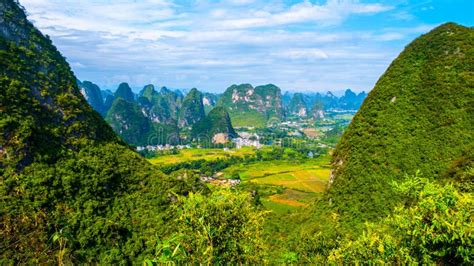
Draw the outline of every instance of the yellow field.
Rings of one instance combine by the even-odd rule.
[[[264,206],[273,211],[279,213],[283,213],[289,210],[307,205],[314,201],[316,197],[315,193],[323,192],[326,188],[330,173],[329,156],[325,156],[317,159],[309,159],[303,162],[295,162],[284,160],[264,161],[247,164],[234,165],[226,169],[222,173],[224,177],[229,177],[234,173],[239,173],[242,181],[262,185],[270,185],[281,186],[286,188],[282,194],[275,194],[262,199]]]
[[[175,155],[167,155],[159,156],[154,158],[148,159],[152,164],[159,164],[163,165],[180,163],[203,159],[206,160],[214,160],[227,157],[234,156],[243,156],[247,154],[254,154],[254,149],[250,147],[245,147],[240,149],[232,149],[225,151],[222,149],[197,149],[199,148],[191,149],[186,149],[180,150],[180,153]]]
[[[319,193],[325,190],[330,175],[329,156],[306,160],[302,162],[285,160],[261,161],[250,163],[245,163],[233,165],[216,174],[222,178],[230,178],[233,173],[239,173],[241,179],[243,183],[251,183],[259,185],[267,185],[280,186],[285,188],[282,194],[275,194],[262,199],[265,206],[270,209],[278,212],[300,207],[305,206],[316,198],[315,193]],[[148,160],[154,164],[168,165],[202,159],[207,160],[214,160],[234,156],[252,155],[255,151],[253,148],[248,147],[240,149],[233,149],[225,151],[222,149],[182,149],[178,155],[165,155],[150,159]]]
[[[307,204],[314,200],[314,198],[312,194],[290,189],[286,189],[282,194],[275,194],[268,197],[269,200],[273,202],[290,206],[300,207],[303,206],[307,206]]]
[[[329,179],[330,170],[328,166],[328,158],[324,158],[320,159],[308,160],[303,163],[296,163],[289,161],[280,160],[276,161],[268,161],[258,162],[246,165],[235,165],[224,170],[224,176],[229,176],[235,172],[239,173],[242,180],[257,184],[276,185],[308,192],[321,192],[324,190]]]
[[[319,169],[315,169],[295,170],[291,172],[279,174],[274,174],[261,178],[257,178],[250,181],[257,184],[278,185],[288,188],[295,189],[308,192],[323,192],[329,179],[330,169]]]

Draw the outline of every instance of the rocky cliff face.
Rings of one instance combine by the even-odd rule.
[[[105,115],[106,111],[107,111],[104,105],[104,102],[102,94],[100,88],[95,84],[89,81],[84,81],[82,82],[78,81],[78,85],[81,93],[92,107],[92,108],[98,112],[102,115]]]
[[[243,84],[239,85],[233,85],[226,90],[218,101],[217,106],[221,106],[227,109],[233,122],[240,126],[257,126],[264,127],[268,120],[275,119],[280,120],[283,116],[283,110],[281,96],[281,90],[276,86],[271,84],[267,85],[254,87],[249,84]]]
[[[292,98],[289,104],[288,111],[290,114],[295,115],[301,117],[305,117],[309,115],[309,113],[307,105],[309,105],[305,102],[304,95],[301,93],[295,93]]]

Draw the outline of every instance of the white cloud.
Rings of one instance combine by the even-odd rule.
[[[233,83],[251,82],[255,84],[274,83],[294,89],[315,90],[333,89],[331,83],[338,89],[350,87],[368,90],[386,65],[400,50],[382,46],[388,41],[401,40],[414,33],[397,29],[385,29],[378,32],[345,30],[343,23],[352,16],[368,16],[392,10],[392,6],[376,3],[366,3],[354,0],[330,0],[321,4],[315,4],[308,1],[287,5],[283,1],[233,0],[216,2],[210,1],[196,1],[185,5],[165,0],[19,0],[27,9],[30,18],[45,33],[50,35],[59,49],[68,59],[79,78],[91,80],[110,89],[123,80],[138,88],[145,84],[152,83],[174,87],[191,87],[196,86],[206,89],[221,90]],[[302,27],[296,31],[289,27]]]
[[[276,53],[272,54],[275,56],[283,58],[294,59],[324,59],[328,58],[328,54],[323,51],[319,49],[313,48],[304,48],[302,49],[291,49]]]
[[[221,27],[226,28],[242,28],[263,27],[267,27],[297,23],[312,22],[327,25],[336,24],[340,23],[350,16],[357,14],[372,14],[387,11],[393,9],[393,7],[380,4],[362,4],[358,1],[344,0],[330,0],[326,3],[321,5],[311,3],[307,1],[293,5],[289,9],[279,12],[272,13],[259,11],[250,16],[239,18],[237,15],[235,19],[229,19],[218,22]]]

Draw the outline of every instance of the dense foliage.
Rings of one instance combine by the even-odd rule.
[[[182,105],[179,112],[179,116],[178,125],[182,127],[185,126],[190,126],[202,120],[205,116],[202,93],[195,88],[193,88],[186,96],[183,101]]]
[[[207,114],[205,118],[198,122],[193,125],[191,135],[195,138],[200,139],[203,141],[211,141],[214,135],[220,133],[226,134],[229,138],[233,138],[237,136],[237,134],[234,129],[231,122],[229,115],[226,110],[222,107],[216,107]]]
[[[191,194],[186,197],[179,197],[177,203],[173,205],[173,210],[177,215],[177,232],[171,237],[177,241],[175,254],[164,256],[163,251],[159,252],[158,257],[155,261],[160,263],[175,262],[197,264],[225,264],[262,263],[265,258],[265,244],[262,237],[262,230],[265,213],[256,209],[249,194],[220,189],[212,192],[208,197],[200,194]]]
[[[172,201],[168,193],[184,195],[189,191],[202,191],[201,186],[194,181],[165,176],[132,151],[114,134],[112,130],[86,102],[80,93],[74,76],[67,63],[48,38],[45,37],[28,22],[22,9],[13,1],[0,1],[0,87],[2,91],[0,95],[0,148],[1,154],[0,181],[0,230],[2,237],[0,242],[1,264],[30,263],[77,262],[129,263],[151,255],[159,235],[166,231],[164,211]]]
[[[345,219],[363,219],[388,214],[392,208],[400,199],[394,196],[393,190],[390,186],[391,180],[400,180],[405,173],[413,174],[419,169],[425,176],[442,177],[452,163],[459,158],[464,150],[472,152],[474,124],[474,29],[448,23],[437,28],[413,41],[390,66],[371,92],[343,136],[334,154],[334,180],[329,197]]]
[[[212,161],[198,160],[159,168],[151,165],[118,138],[104,120],[89,106],[81,95],[76,79],[65,60],[48,39],[33,27],[16,1],[0,1],[0,199],[0,264],[151,264],[278,264],[285,263],[318,264],[384,263],[399,264],[472,264],[474,259],[473,234],[472,87],[472,30],[451,24],[445,25],[414,42],[390,67],[345,135],[335,154],[337,170],[333,188],[328,195],[314,196],[315,204],[279,214],[266,212],[259,196],[284,192],[284,187],[248,183],[230,188],[207,185],[200,179],[237,164],[246,167],[257,161],[284,160],[296,164],[306,159],[308,151],[318,151],[311,140],[304,138],[290,139],[281,132],[282,147]],[[107,115],[116,130],[141,130],[142,109],[173,97],[165,88],[158,94],[148,85],[136,100],[128,85],[122,84],[118,93],[109,100],[112,112]],[[222,107],[207,116],[231,127],[228,115]],[[269,85],[253,90],[260,98],[263,90],[280,91],[275,86]],[[429,179],[404,175],[419,168]],[[406,85],[392,83],[393,75],[405,77]],[[266,119],[280,115],[278,110],[267,110]],[[407,105],[416,102],[422,114]],[[331,133],[335,139],[342,132],[340,128]],[[388,214],[373,220],[375,212]],[[240,179],[239,172],[232,172],[231,178]],[[148,130],[156,129],[156,124],[149,124]],[[433,109],[435,103],[444,104]],[[408,123],[416,118],[418,123]]]

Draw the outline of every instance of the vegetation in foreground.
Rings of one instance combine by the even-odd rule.
[[[402,177],[416,166],[404,168],[403,159],[396,179],[392,172],[364,181],[381,183],[382,194],[391,200],[390,208],[380,204],[370,205],[370,213],[380,212],[377,219],[363,220],[361,198],[372,190],[353,189],[345,195],[339,183],[332,194],[315,194],[315,201],[307,207],[294,207],[291,212],[268,213],[259,197],[259,191],[269,193],[278,187],[263,184],[259,190],[250,182],[234,188],[209,187],[199,180],[201,173],[220,171],[235,163],[280,160],[291,151],[280,149],[255,154],[254,158],[229,158],[225,160],[198,162],[178,167],[161,167],[165,174],[132,151],[87,104],[79,92],[75,78],[65,60],[46,37],[33,27],[15,0],[0,1],[0,14],[2,21],[0,35],[0,86],[5,93],[0,94],[1,161],[0,264],[127,264],[147,262],[153,264],[176,263],[238,264],[251,263],[314,263],[473,264],[473,245],[472,150],[456,147],[445,151],[444,145],[427,145],[435,152],[426,154],[407,150],[395,137],[392,148],[416,162],[423,162],[419,168],[428,174]],[[419,73],[426,87],[439,86],[455,90],[459,84],[472,85],[472,30],[448,23],[434,31],[435,40],[424,37],[408,50],[422,51],[412,65],[409,55],[407,65],[421,67],[417,59],[426,59],[428,72]],[[450,137],[471,137],[472,123],[461,129],[457,127],[472,110],[454,102],[446,107],[449,112],[442,112],[441,120],[451,122],[442,125],[441,136],[451,131]],[[360,157],[353,155],[362,150],[377,151],[379,143],[374,148],[363,145],[348,146],[346,139],[335,158],[347,160],[337,171],[346,170],[343,181],[366,176],[356,171]],[[364,124],[362,111],[345,134],[345,139],[375,129]],[[430,57],[441,53],[428,53],[426,48],[440,49],[448,62],[455,62],[450,71],[431,70],[429,64],[447,66]],[[454,153],[441,164],[431,157],[437,151]],[[374,175],[385,163],[371,162],[363,166]],[[385,98],[383,90],[369,95],[370,99]],[[458,45],[459,50],[445,50],[445,43]],[[348,190],[367,183],[349,182]],[[436,95],[427,99],[435,101],[448,98]],[[414,133],[414,142],[427,140]],[[285,188],[280,195],[297,194]],[[390,171],[396,161],[387,161]],[[464,95],[471,102],[472,93]],[[380,116],[387,120],[391,116]]]

